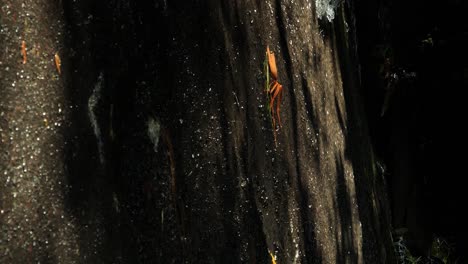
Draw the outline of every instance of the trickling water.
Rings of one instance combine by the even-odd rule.
[[[335,16],[335,11],[340,4],[341,4],[342,0],[316,0],[316,11],[317,15],[320,19],[324,19],[325,18],[330,22],[332,22]]]
[[[147,122],[147,134],[153,144],[153,148],[155,152],[157,152],[160,135],[161,128],[160,123],[151,117],[150,117]]]
[[[88,101],[88,113],[91,124],[96,138],[99,155],[100,163],[104,165],[104,157],[103,142],[101,132],[98,121],[96,112],[96,108],[101,99],[101,93],[103,81],[103,73],[101,72],[95,85],[92,93]]]

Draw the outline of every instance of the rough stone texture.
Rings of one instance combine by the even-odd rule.
[[[20,52],[20,33],[4,32],[5,27],[11,31],[19,23],[12,17],[2,18],[1,49],[1,100],[1,216],[2,229],[0,247],[8,252],[0,257],[6,260],[31,258],[56,263],[268,263],[274,255],[278,263],[387,263],[393,260],[383,180],[375,172],[372,153],[360,104],[354,48],[354,25],[351,7],[337,8],[333,23],[317,20],[314,1],[156,1],[138,2],[116,0],[102,3],[84,1],[63,3],[64,17],[44,14],[63,14],[58,7],[52,5],[28,6],[52,22],[33,23],[37,33],[43,26],[46,33],[36,35],[36,42],[49,49],[47,54],[22,66]],[[281,115],[283,127],[277,131],[277,146],[274,141],[270,118],[266,106],[264,62],[266,45],[276,53],[280,83],[284,86]],[[54,51],[63,49],[63,76],[58,76],[52,61]],[[22,251],[24,239],[53,245],[31,246]],[[46,211],[46,217],[26,221],[22,213],[36,215]],[[22,8],[2,0],[2,6],[10,5],[13,11],[25,15]],[[28,211],[20,199],[31,201],[29,206],[42,209]],[[28,171],[21,185],[9,183],[20,180],[25,167]],[[34,184],[40,191],[27,192],[28,184]],[[27,222],[34,227],[37,237],[30,235]],[[22,165],[35,152],[30,166]],[[45,75],[40,83],[33,75]],[[60,250],[61,243],[67,243],[67,250]],[[60,127],[51,125],[56,121],[64,124]],[[57,34],[52,39],[43,34]]]
[[[66,198],[69,186],[66,177],[66,165],[64,155],[67,141],[63,134],[69,122],[70,105],[66,98],[65,78],[58,75],[54,62],[54,54],[63,52],[63,13],[58,5],[49,1],[1,1],[0,36],[0,177],[0,263],[75,263],[80,253],[78,243],[78,226],[66,204]],[[21,50],[22,41],[26,43],[27,59],[24,65]],[[51,16],[43,14],[56,14]]]

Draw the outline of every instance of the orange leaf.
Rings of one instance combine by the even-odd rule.
[[[61,60],[57,52],[56,54],[55,52],[54,59],[56,67],[57,70],[59,75],[61,74]]]
[[[23,58],[23,62],[21,63],[26,64],[27,60],[27,56],[26,45],[25,41],[23,40],[21,44],[21,54]]]
[[[272,75],[273,79],[277,80],[278,75],[277,74],[277,69],[275,57],[274,53],[270,51],[269,47],[267,45],[267,53],[269,66],[271,75]]]

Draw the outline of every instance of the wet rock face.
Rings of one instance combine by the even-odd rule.
[[[67,102],[65,80],[58,72],[54,62],[54,54],[63,54],[63,34],[64,30],[63,17],[60,7],[48,1],[1,1],[0,52],[0,170],[1,174],[0,195],[0,263],[54,262],[65,263],[74,263],[78,260],[79,252],[77,226],[66,205],[66,198],[68,185],[64,160],[65,150],[67,141],[63,134],[69,122],[69,114],[71,105]],[[56,14],[52,16],[43,15],[51,13]]]
[[[0,247],[8,252],[0,260],[29,259],[63,263],[83,262],[88,263],[221,263],[226,259],[244,263],[268,263],[273,256],[279,263],[379,263],[391,256],[384,200],[379,197],[382,183],[372,170],[372,155],[361,114],[355,83],[352,35],[345,28],[345,19],[352,28],[350,13],[337,8],[335,22],[318,21],[314,1],[270,2],[237,1],[230,3],[215,1],[147,1],[143,3],[122,0],[97,3],[91,1],[67,2],[60,6],[29,6],[38,15],[31,24],[31,44],[48,48],[37,55],[27,49],[28,61],[22,65],[20,33],[14,36],[17,19],[7,17],[0,33],[2,71],[0,107],[2,194],[0,220],[3,227]],[[281,104],[281,127],[272,127],[265,90],[265,51],[267,44],[275,54],[279,81],[284,87]],[[61,75],[54,62],[55,52],[61,56]],[[10,5],[18,14],[26,11],[21,6]]]

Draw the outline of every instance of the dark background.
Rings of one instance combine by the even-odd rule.
[[[466,132],[464,122],[466,115],[463,92],[468,86],[468,68],[467,59],[468,31],[466,19],[467,2],[454,0],[441,2],[431,1],[357,1],[357,17],[358,47],[362,69],[362,81],[365,97],[370,132],[377,154],[385,165],[391,201],[394,228],[407,227],[412,238],[412,249],[422,255],[428,244],[423,240],[430,240],[433,235],[443,237],[455,245],[458,255],[462,257],[461,264],[465,261],[468,250],[465,188],[465,143],[462,139]],[[382,117],[382,110],[387,93],[391,98]],[[398,75],[397,81],[390,75]]]

